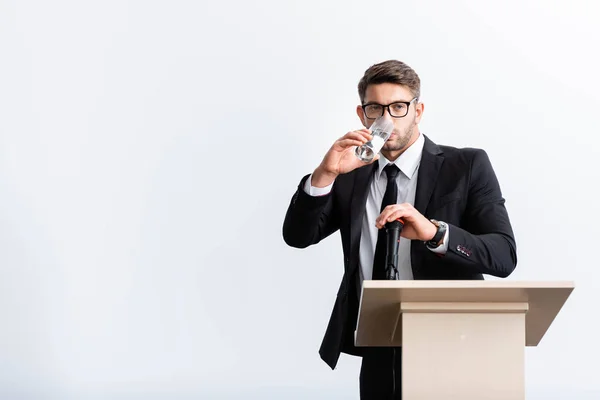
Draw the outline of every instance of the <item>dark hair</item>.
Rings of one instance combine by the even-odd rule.
[[[395,60],[389,60],[370,66],[365,72],[358,85],[358,90],[361,104],[364,104],[365,95],[368,85],[384,83],[392,83],[407,86],[411,91],[414,97],[420,98],[420,81],[419,77],[415,71],[403,62]]]

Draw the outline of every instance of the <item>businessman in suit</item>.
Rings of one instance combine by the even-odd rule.
[[[420,101],[420,80],[416,72],[403,62],[391,60],[370,66],[358,84],[360,102],[355,110],[365,128],[350,132],[335,141],[313,173],[302,178],[290,202],[283,225],[283,238],[288,245],[301,249],[314,244],[340,230],[344,260],[344,273],[333,310],[320,350],[321,357],[333,370],[341,352],[362,357],[359,381],[361,399],[401,399],[401,348],[358,348],[353,345],[362,281],[372,279],[385,279],[385,224],[400,218],[404,223],[399,246],[398,279],[457,280],[482,280],[484,274],[505,278],[515,269],[517,260],[515,240],[499,184],[486,152],[480,149],[468,148],[461,149],[436,144],[418,130],[425,106]],[[372,139],[368,127],[380,116],[391,119],[395,129],[377,157],[371,163],[364,163],[355,156],[354,149]]]

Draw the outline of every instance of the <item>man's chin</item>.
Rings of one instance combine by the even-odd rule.
[[[405,146],[401,146],[403,145],[397,141],[392,141],[394,142],[387,141],[382,148],[382,150],[387,151],[396,151],[400,150]]]

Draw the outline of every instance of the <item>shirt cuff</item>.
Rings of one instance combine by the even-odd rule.
[[[315,187],[311,185],[312,175],[306,180],[306,181],[304,185],[304,191],[311,196],[323,196],[329,194],[333,185],[333,182],[329,185],[323,188],[321,188]]]
[[[450,232],[449,226],[446,231],[444,236],[443,243],[439,246],[435,248],[427,248],[431,251],[438,254],[446,254],[447,250],[448,250],[449,236],[449,230]]]

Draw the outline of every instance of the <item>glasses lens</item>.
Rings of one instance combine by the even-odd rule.
[[[408,110],[408,106],[406,104],[402,103],[394,103],[389,106],[390,114],[394,117],[403,117],[407,114]]]
[[[368,119],[369,118],[377,118],[381,116],[382,114],[382,106],[374,104],[372,105],[367,105],[365,108],[365,113]]]

